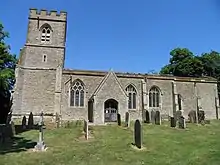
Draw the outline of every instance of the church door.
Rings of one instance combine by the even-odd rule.
[[[107,99],[109,100],[105,101],[104,106],[104,118],[105,122],[117,122],[118,105],[118,102],[116,100],[112,99]]]

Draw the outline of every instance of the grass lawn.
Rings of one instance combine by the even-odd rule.
[[[87,141],[78,137],[82,137],[82,126],[74,126],[71,128],[62,128],[50,130],[45,130],[45,142],[48,147],[48,150],[44,152],[34,152],[30,149],[24,150],[24,146],[29,147],[34,146],[33,142],[36,142],[38,138],[38,130],[27,131],[17,135],[16,145],[15,143],[10,150],[9,148],[0,149],[0,165],[12,165],[16,164],[21,165],[129,165],[189,165],[220,165],[220,121],[214,120],[216,121],[211,121],[211,124],[203,126],[198,126],[191,124],[187,124],[187,129],[183,130],[175,129],[169,127],[168,123],[164,123],[160,126],[143,124],[143,144],[146,149],[140,150],[135,149],[130,145],[133,141],[133,125],[128,129],[114,125],[106,126],[96,126],[92,127],[93,134],[94,138]]]

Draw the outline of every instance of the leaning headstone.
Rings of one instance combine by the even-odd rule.
[[[161,125],[161,121],[160,112],[158,111],[156,111],[155,118],[155,124],[157,125]]]
[[[150,123],[150,115],[148,110],[147,109],[145,113],[146,123]]]
[[[121,115],[119,114],[117,114],[117,118],[118,126],[121,126]]]
[[[43,126],[44,124],[43,115],[43,111],[40,116],[40,119],[38,124],[39,126],[39,140],[36,146],[35,145],[35,150],[42,151],[46,150],[46,146],[44,142]]]
[[[29,129],[33,129],[34,123],[33,113],[31,112],[30,112],[28,120],[28,127]]]
[[[22,129],[25,130],[26,128],[26,116],[23,116],[22,123]]]
[[[155,111],[152,110],[151,113],[151,123],[154,124],[155,124],[155,118],[156,114]]]
[[[180,117],[178,123],[179,121],[179,128],[181,129],[185,129],[186,125],[185,120],[186,119],[182,116]]]
[[[176,122],[174,117],[171,117],[170,119],[171,127],[176,127]]]
[[[84,120],[84,127],[85,139],[88,140],[88,135],[89,131],[88,130],[88,121]]]
[[[125,115],[125,123],[126,127],[130,127],[130,116],[129,112],[126,112]]]
[[[136,147],[140,149],[142,146],[142,129],[141,124],[139,120],[137,120],[135,121],[134,130],[134,135],[135,143]]]

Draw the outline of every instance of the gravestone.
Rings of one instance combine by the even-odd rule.
[[[46,150],[46,146],[44,142],[43,126],[44,124],[43,116],[43,112],[41,112],[40,117],[39,124],[38,122],[39,130],[39,140],[36,146],[35,145],[35,150],[42,151]]]
[[[12,112],[10,111],[7,116],[6,123],[6,125],[10,124],[12,116]]]
[[[155,111],[152,110],[151,113],[151,123],[154,124],[155,124],[155,118],[156,114]]]
[[[59,128],[60,126],[60,117],[58,113],[56,111],[56,114],[55,118],[56,116],[55,120],[56,124],[56,128]]]
[[[26,116],[23,116],[22,123],[22,129],[25,130],[26,128]]]
[[[171,117],[170,119],[171,127],[176,127],[176,122],[174,117]]]
[[[194,110],[190,111],[188,116],[189,116],[190,123],[196,123],[196,111],[192,111]]]
[[[130,127],[130,116],[129,112],[126,112],[125,115],[125,123],[126,127]]]
[[[148,110],[147,109],[145,113],[146,123],[148,123],[149,125],[150,121],[150,115]]]
[[[121,126],[121,115],[119,114],[117,114],[117,118],[118,126]]]
[[[198,113],[198,122],[203,124],[205,120],[205,112],[202,110],[201,109]]]
[[[33,129],[34,123],[33,113],[31,112],[30,112],[28,120],[28,127],[29,129]]]
[[[155,124],[157,125],[161,125],[161,121],[160,112],[158,111],[156,111],[155,116]]]
[[[12,137],[16,135],[15,125],[13,121],[11,121],[11,126],[10,124],[11,127]]]
[[[185,129],[186,125],[185,120],[186,119],[182,116],[180,117],[178,123],[179,121],[179,128],[181,129]]]
[[[176,120],[178,121],[181,116],[182,116],[182,112],[180,111],[176,111]]]
[[[134,135],[135,143],[136,147],[140,149],[142,146],[142,129],[141,124],[139,120],[137,120],[135,121],[134,130]]]
[[[88,126],[88,121],[86,120],[84,120],[84,127],[85,139],[88,140],[88,133],[89,135]]]
[[[11,120],[10,124],[6,125],[6,136],[10,138],[14,137],[16,133],[15,128],[14,122],[12,121]]]

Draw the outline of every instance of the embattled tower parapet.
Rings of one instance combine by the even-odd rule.
[[[53,21],[66,21],[67,19],[67,12],[63,11],[57,12],[59,11],[54,10],[50,10],[50,11],[43,9],[40,10],[32,8],[31,7],[29,15],[29,19],[41,19],[48,20],[46,19]]]

